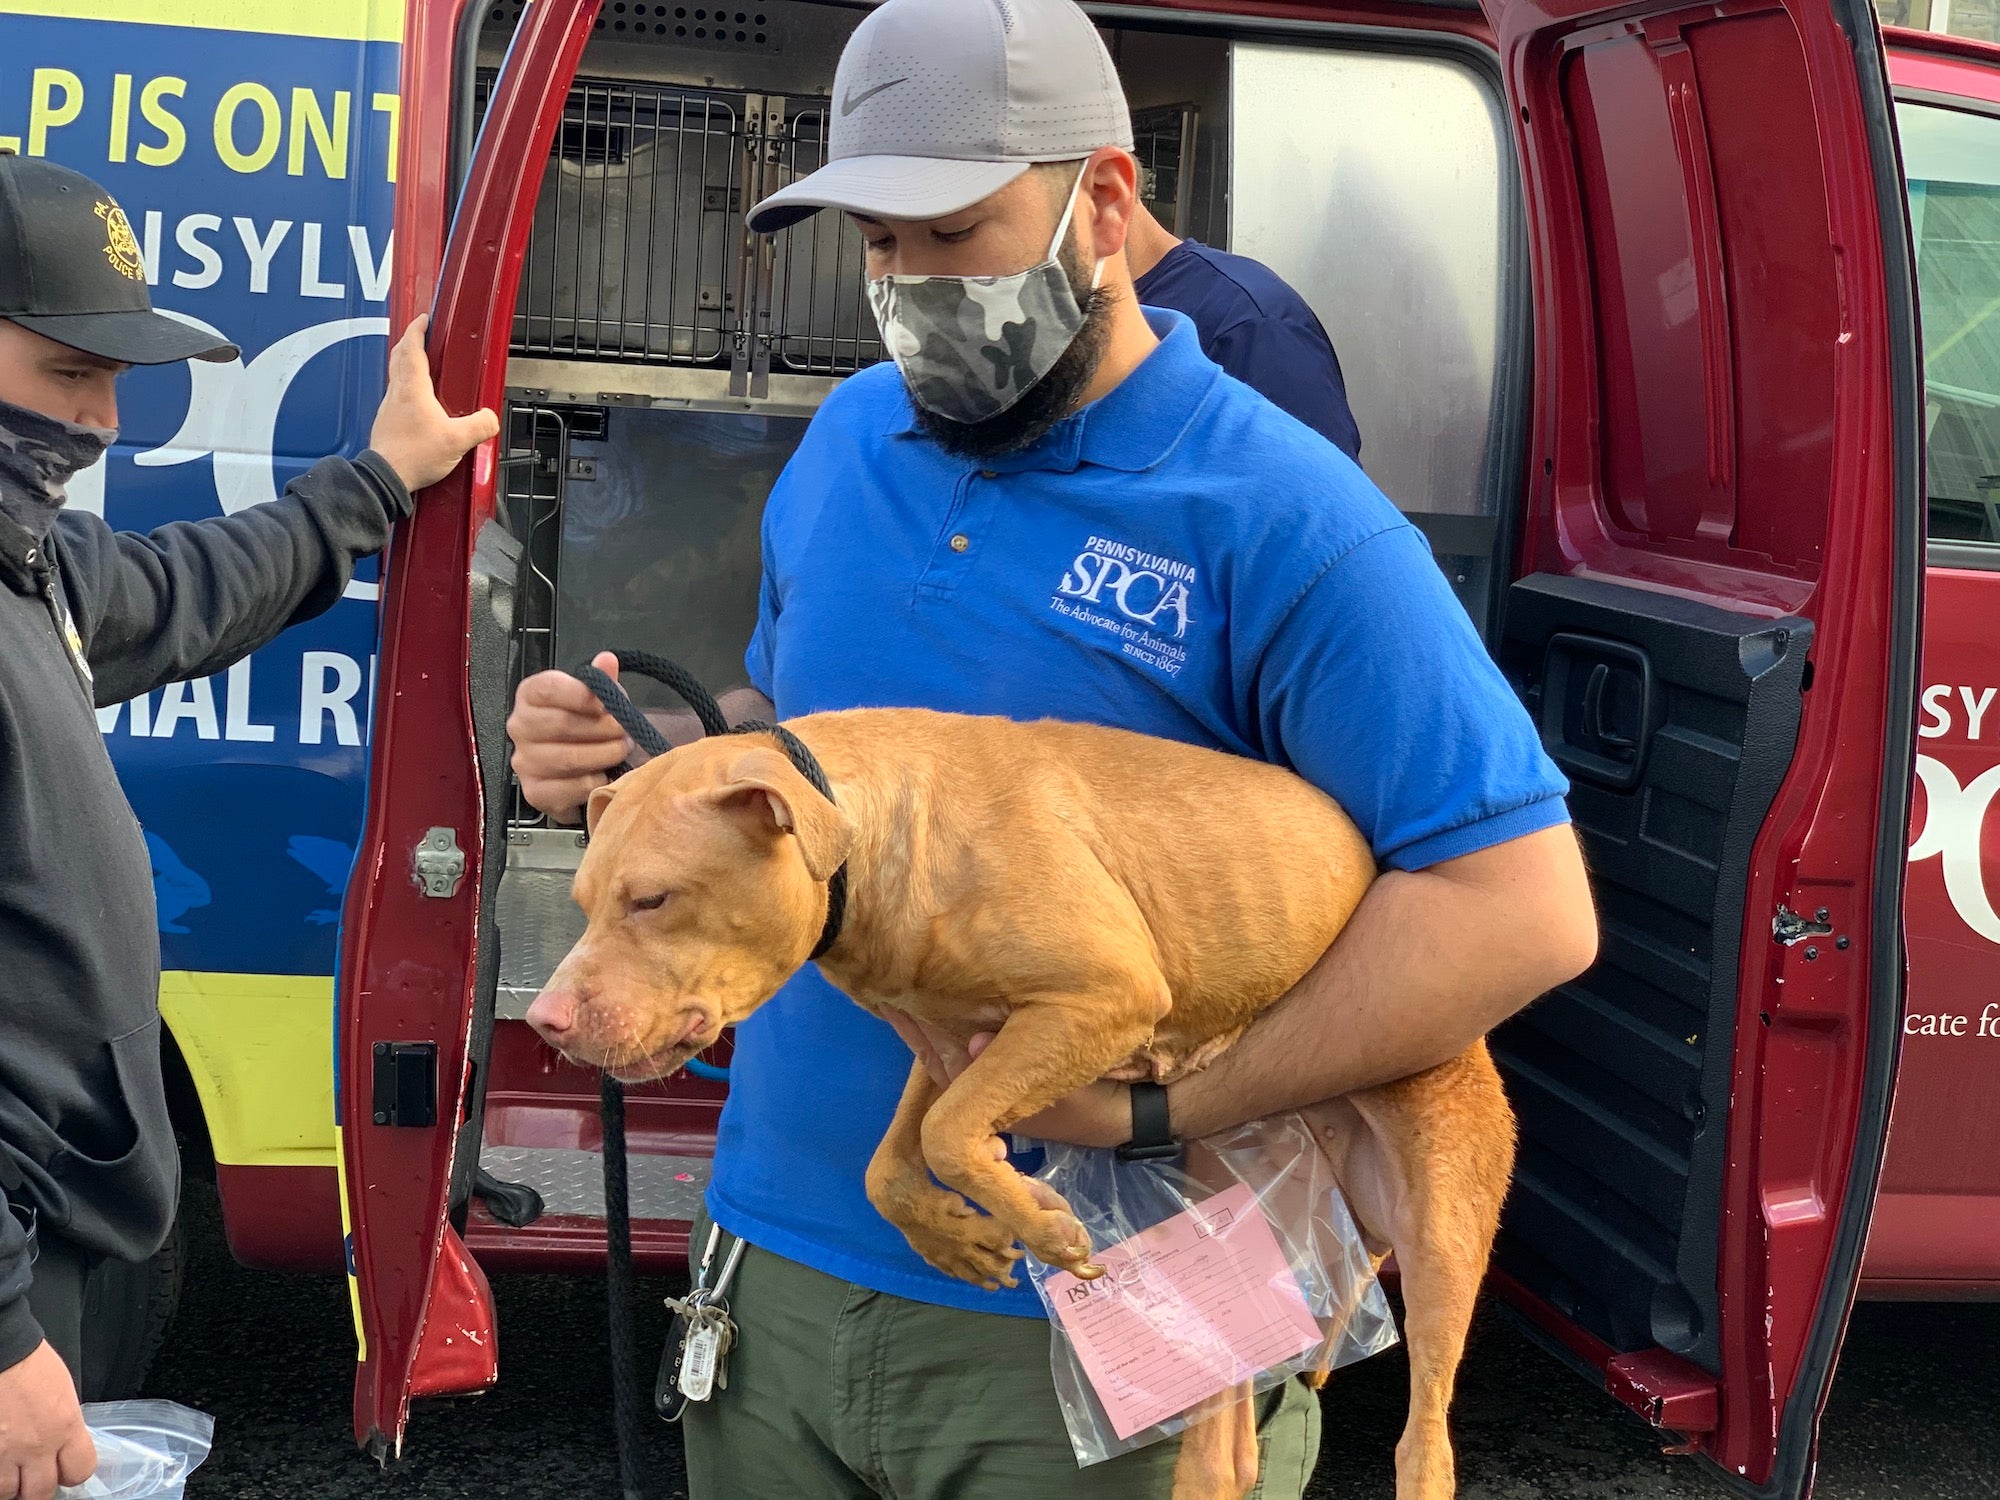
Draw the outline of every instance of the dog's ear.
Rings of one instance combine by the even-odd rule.
[[[617,794],[617,783],[611,782],[594,789],[589,795],[586,808],[586,833],[594,837],[604,812]]]
[[[795,834],[809,874],[817,881],[827,881],[848,855],[856,830],[847,815],[809,783],[783,752],[772,746],[756,746],[745,750],[732,764],[724,781],[714,794],[719,804],[749,804],[772,833]]]

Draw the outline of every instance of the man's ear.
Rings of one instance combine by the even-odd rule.
[[[1126,248],[1134,217],[1139,210],[1138,169],[1135,158],[1120,148],[1102,148],[1084,169],[1081,190],[1091,207],[1083,231],[1086,252],[1096,259],[1111,259]]]
[[[761,826],[775,836],[786,833],[796,836],[808,872],[815,881],[827,881],[848,855],[854,839],[855,827],[846,814],[811,785],[781,750],[770,746],[753,746],[738,757],[713,795],[718,804],[750,807]]]
[[[586,808],[586,830],[588,835],[594,836],[604,813],[617,793],[617,783],[610,782],[593,790],[589,796]]]

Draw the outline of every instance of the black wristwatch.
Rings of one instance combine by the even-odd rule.
[[[1172,1133],[1166,1087],[1155,1082],[1135,1082],[1129,1086],[1132,1121],[1132,1138],[1116,1149],[1119,1159],[1127,1161],[1176,1160],[1182,1153],[1182,1144]]]

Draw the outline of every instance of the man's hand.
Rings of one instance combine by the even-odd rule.
[[[1119,1146],[1131,1138],[1131,1107],[1128,1089],[1123,1084],[1100,1080],[1083,1087],[1050,1107],[1007,1128],[1010,1133],[1041,1140],[1104,1148]],[[993,1033],[977,1033],[963,1048],[952,1038],[929,1029],[913,1018],[895,1011],[889,1012],[890,1023],[923,1063],[941,1089],[949,1086],[992,1040]]]
[[[46,1340],[25,1359],[0,1373],[0,1500],[52,1500],[58,1485],[80,1485],[96,1471],[98,1455],[84,1423],[70,1371]]]
[[[522,680],[506,728],[514,747],[512,765],[527,802],[558,822],[573,822],[592,791],[609,780],[612,772],[636,752],[631,740],[583,683],[562,670],[542,672]],[[594,664],[616,682],[619,668],[615,653],[606,651],[594,658]]]
[[[468,451],[498,434],[500,420],[487,408],[462,417],[451,417],[438,400],[433,389],[423,340],[429,314],[421,314],[413,320],[390,353],[388,387],[374,420],[369,446],[387,462],[412,494],[447,477]]]

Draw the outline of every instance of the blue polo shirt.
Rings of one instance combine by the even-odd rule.
[[[1193,320],[1203,351],[1215,362],[1331,441],[1351,458],[1360,459],[1361,437],[1350,407],[1338,358],[1323,325],[1298,292],[1268,267],[1251,258],[1219,250],[1190,239],[1180,241],[1133,284],[1140,304],[1185,312]]]
[[[1446,584],[1423,539],[1342,453],[1210,362],[1185,316],[1147,310],[1161,342],[1129,378],[1026,450],[978,467],[950,457],[916,430],[900,374],[887,362],[854,375],[827,399],[773,490],[764,519],[760,619],[746,657],[750,677],[783,718],[856,707],[894,706],[1102,723],[1292,766],[1343,804],[1390,867],[1417,869],[1564,822],[1566,785]],[[932,1272],[865,1200],[864,1170],[891,1117],[912,1060],[903,1042],[808,967],[738,1029],[708,1206],[723,1228],[775,1253],[878,1291],[975,1310],[1042,1315],[1031,1287],[993,1294]]]

